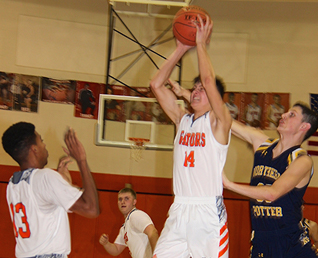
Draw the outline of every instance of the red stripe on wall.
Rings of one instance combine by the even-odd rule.
[[[141,176],[134,176],[120,175],[97,173],[92,173],[95,180],[96,186],[99,190],[119,191],[121,189],[125,187],[125,184],[131,184],[136,192],[156,194],[164,194],[171,195],[173,194],[172,183],[172,178],[145,177]],[[13,173],[20,170],[19,166],[0,165],[0,181],[4,182],[8,182]],[[81,179],[79,171],[70,171],[72,178],[73,184],[81,187]]]
[[[318,142],[316,141],[308,141],[308,145],[311,146],[318,146]]]

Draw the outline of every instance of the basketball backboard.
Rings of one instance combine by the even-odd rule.
[[[155,98],[128,96],[105,94],[101,94],[99,102],[99,111],[96,138],[96,144],[99,145],[130,148],[136,138],[143,140],[146,149],[159,150],[172,150],[175,133],[175,126],[169,118],[165,114]],[[184,107],[184,100],[175,100],[182,110]]]

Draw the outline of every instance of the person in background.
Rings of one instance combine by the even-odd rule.
[[[260,119],[261,121],[261,116],[262,110],[260,106],[257,102],[258,100],[258,95],[257,93],[253,93],[251,97],[251,102],[245,107],[243,120],[244,120],[247,125],[258,128],[261,124]]]
[[[232,118],[236,120],[237,120],[239,111],[237,105],[234,103],[235,99],[235,94],[232,92],[231,91],[228,95],[228,102],[225,103],[230,112]]]
[[[318,225],[315,221],[302,217],[301,224],[303,226],[304,232],[303,236],[304,240],[306,237],[307,241],[310,241],[312,245],[312,248],[315,252],[317,256],[318,254],[318,248],[317,250],[318,242]],[[302,208],[302,213],[305,207],[303,203]]]
[[[118,256],[128,246],[130,253],[133,258],[151,258],[158,239],[158,232],[155,227],[149,215],[142,211],[136,208],[137,198],[136,192],[130,188],[124,188],[119,191],[118,196],[118,207],[122,214],[124,215],[125,221],[120,229],[119,234],[114,242],[115,243],[110,243],[108,234],[102,234],[99,241],[100,243],[108,253],[114,256]]]
[[[279,120],[281,119],[281,115],[285,112],[285,108],[282,104],[281,106],[281,99],[280,95],[276,94],[273,97],[273,99],[274,103],[269,106],[267,110],[267,119],[269,123],[269,128],[267,129],[276,129],[279,124]]]

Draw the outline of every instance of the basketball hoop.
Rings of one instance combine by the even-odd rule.
[[[150,140],[148,139],[143,138],[139,138],[129,137],[129,141],[131,141],[132,142],[130,146],[131,150],[131,159],[134,159],[137,163],[141,158],[142,160],[142,156],[144,149],[145,151],[145,143],[150,142]]]

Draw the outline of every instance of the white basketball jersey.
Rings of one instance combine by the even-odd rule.
[[[148,225],[153,224],[152,220],[146,213],[142,211],[137,209],[133,209],[127,216],[124,223],[121,228],[119,234],[116,239],[114,243],[122,245],[126,245],[129,248],[131,256],[134,258],[152,258],[152,250],[147,235],[143,233],[145,229]]]
[[[255,120],[259,120],[260,122],[261,116],[261,107],[259,105],[255,106],[255,107],[250,104],[248,104],[247,109],[246,116],[246,120],[250,122],[254,121]]]
[[[176,136],[174,142],[174,157],[173,186],[175,196],[196,197],[202,197],[221,196],[223,192],[222,176],[222,172],[226,159],[230,138],[230,132],[229,135],[229,140],[227,145],[223,145],[217,142],[213,135],[210,122],[209,111],[207,113],[193,121],[194,115],[184,115],[182,119]]]
[[[57,254],[70,254],[70,231],[67,211],[76,201],[81,196],[82,192],[65,181],[60,174],[53,170],[49,169],[28,169],[23,171],[17,172],[12,176],[7,187],[7,200],[13,225],[16,242],[16,257],[29,257],[37,255],[54,253]]]
[[[230,103],[225,103],[230,113],[232,118],[235,119],[237,118],[239,112],[238,108],[235,104],[231,105]]]
[[[278,122],[281,117],[281,116],[285,111],[285,110],[284,106],[275,107],[277,106],[275,104],[271,104],[273,105],[270,105],[270,109],[271,109],[270,113],[270,117],[273,121]],[[269,126],[271,129],[275,129],[276,127],[276,125],[270,122]]]

